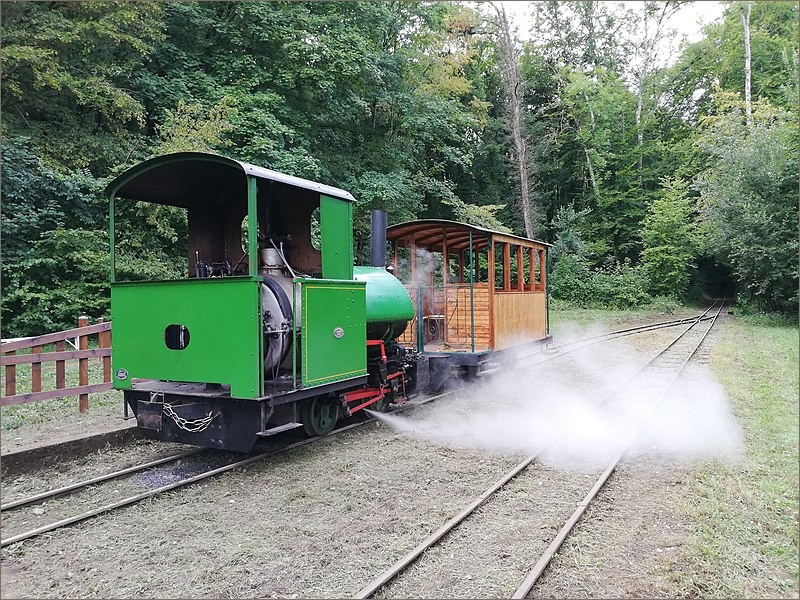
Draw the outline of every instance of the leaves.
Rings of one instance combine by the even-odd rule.
[[[10,2],[2,9],[3,265],[5,326],[25,335],[62,319],[71,327],[78,299],[100,312],[107,278],[90,246],[102,247],[108,204],[101,191],[111,175],[158,153],[193,150],[213,152],[346,189],[356,196],[355,255],[366,257],[369,209],[388,209],[391,222],[426,217],[455,219],[521,234],[525,230],[512,160],[520,151],[511,147],[503,86],[504,66],[487,13],[458,2]],[[544,241],[556,241],[553,293],[576,300],[639,303],[646,291],[679,295],[687,286],[696,253],[700,282],[724,278],[731,266],[742,290],[768,308],[795,311],[797,298],[797,5],[777,2],[754,2],[751,19],[755,123],[748,131],[740,105],[743,80],[742,28],[736,3],[726,6],[723,18],[707,27],[703,39],[684,46],[674,67],[661,68],[653,26],[677,4],[649,2],[632,11],[607,2],[535,2],[531,41],[521,48],[519,94],[530,190]],[[122,276],[135,279],[182,275],[186,270],[186,214],[166,207],[119,203],[117,263]],[[64,269],[48,252],[68,254],[75,268]],[[696,212],[702,216],[699,228],[689,222]]]
[[[784,113],[764,101],[754,103],[752,128],[745,126],[742,103],[729,95],[721,94],[717,114],[705,120],[706,128],[697,143],[710,154],[712,164],[695,179],[695,185],[700,194],[700,205],[704,219],[703,226],[707,244],[730,262],[744,292],[766,310],[796,312],[798,299],[798,239],[797,192],[798,188],[797,157],[798,148],[796,127]]]

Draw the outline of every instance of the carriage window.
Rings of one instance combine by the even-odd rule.
[[[522,260],[523,264],[523,289],[530,289],[531,275],[532,271],[532,253],[533,251],[529,248],[522,248],[523,256]]]
[[[495,285],[495,289],[500,290],[504,290],[504,281],[505,277],[504,264],[504,244],[500,243],[494,243],[494,265]]]
[[[535,250],[533,254],[534,262],[534,281],[537,286],[542,284],[541,277],[541,272],[542,250]]]
[[[464,281],[463,258],[460,252],[455,252],[453,253],[449,253],[448,258],[448,283],[459,283]],[[460,262],[460,257],[462,257]]]
[[[411,282],[411,251],[409,247],[405,246],[397,246],[397,262],[395,275],[400,281],[408,283]]]
[[[443,252],[430,252],[428,255],[428,267],[431,271],[434,286],[441,286],[443,283],[444,261]]]
[[[509,267],[510,273],[510,289],[515,290],[518,288],[520,267],[518,258],[519,258],[518,250],[519,246],[515,245],[510,245]]]
[[[243,252],[247,253],[248,249],[249,223],[249,219],[246,215],[241,222],[240,232],[241,231],[240,244]]]
[[[175,280],[187,278],[194,269],[195,257],[189,258],[188,212],[185,208],[117,198],[115,202],[114,225],[115,278],[117,282],[151,280]],[[151,250],[143,259],[143,248],[145,244]]]

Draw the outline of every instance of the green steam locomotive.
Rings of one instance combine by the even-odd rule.
[[[476,374],[496,347],[475,348],[476,328],[468,348],[434,347],[424,328],[435,322],[446,336],[447,318],[431,319],[448,308],[446,292],[443,305],[434,303],[436,286],[445,284],[431,272],[429,286],[405,287],[393,272],[409,264],[419,272],[416,246],[409,258],[398,257],[403,240],[395,241],[394,261],[386,268],[386,213],[373,211],[372,266],[353,266],[353,196],[343,190],[212,154],[178,153],[153,158],[128,169],[109,184],[113,334],[113,386],[123,391],[126,405],[134,412],[139,429],[149,438],[245,452],[260,438],[302,426],[309,435],[326,435],[341,420],[365,408],[381,411],[401,403],[418,390],[441,387],[454,369]],[[118,277],[114,256],[128,233],[118,222],[122,202],[144,202],[169,206],[185,215],[187,266],[183,278],[125,281]],[[448,222],[451,230],[468,227],[470,244],[460,246],[460,287],[471,286],[473,303],[468,307],[464,293],[459,311],[476,311],[475,299],[491,269],[487,259],[496,255],[491,231],[461,224]],[[544,261],[529,248],[530,263],[523,269],[522,251],[517,251],[517,291],[530,291],[544,283]],[[450,250],[445,249],[439,265],[454,280]],[[541,343],[550,336],[538,325],[525,339]],[[507,235],[506,243],[537,244],[537,253],[547,245]],[[478,260],[483,242],[487,261]],[[511,260],[504,276],[511,283]]]

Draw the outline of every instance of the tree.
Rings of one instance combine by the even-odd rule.
[[[130,3],[100,2],[15,2],[2,5],[2,48],[3,130],[6,135],[11,133],[29,138],[34,152],[52,168],[60,170],[87,168],[93,173],[104,173],[110,166],[123,162],[145,122],[145,108],[129,86],[135,72],[142,69],[150,57],[155,45],[163,36],[161,2]]]
[[[529,144],[523,122],[523,112],[522,99],[524,95],[523,82],[520,72],[520,57],[504,7],[498,4],[492,4],[497,17],[496,26],[497,45],[501,61],[501,71],[505,94],[505,104],[513,150],[513,158],[516,174],[516,182],[526,237],[535,238],[538,234],[538,210],[531,200],[531,156],[528,151]]]
[[[688,194],[688,182],[678,179],[664,181],[664,192],[650,206],[643,222],[642,236],[644,247],[642,258],[642,268],[650,283],[650,290],[653,294],[681,298],[687,289],[690,277],[690,268],[696,252],[696,236],[693,224],[693,203]]]
[[[650,77],[658,57],[659,44],[668,36],[667,25],[669,20],[680,8],[683,3],[675,1],[654,2],[649,0],[641,3],[642,15],[640,26],[643,32],[640,42],[636,46],[634,61],[634,75],[636,83],[637,102],[636,111],[636,120],[638,152],[638,178],[639,188],[643,188],[643,155],[644,137],[643,114],[645,107],[645,91],[648,86]]]
[[[685,47],[679,60],[669,71],[666,89],[672,89],[669,103],[676,108],[677,113],[695,122],[713,108],[715,86],[725,90],[745,91],[746,52],[743,52],[744,24],[740,10],[741,3],[732,3],[726,6],[722,19],[705,27],[703,38]],[[800,8],[796,2],[753,2],[751,8],[751,15],[748,22],[751,62],[751,96],[768,100],[775,106],[788,110],[796,110],[798,94],[798,24]]]
[[[746,3],[747,9],[745,14],[744,7],[740,6],[740,14],[743,28],[744,50],[745,54],[744,71],[745,83],[744,87],[745,105],[745,110],[748,126],[752,126],[752,110],[751,87],[751,76],[752,72],[751,63],[750,22],[752,7],[752,1]]]
[[[710,252],[729,262],[739,282],[744,297],[757,303],[762,310],[798,312],[798,188],[797,155],[798,151],[797,120],[763,100],[753,103],[752,126],[747,127],[743,103],[735,92],[717,91],[717,114],[703,119],[705,128],[700,143],[711,159],[711,165],[695,179],[694,185],[699,190],[704,232]]]

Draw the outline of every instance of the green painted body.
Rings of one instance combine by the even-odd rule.
[[[259,237],[257,227],[249,227],[245,244],[249,276],[114,283],[114,200],[119,191],[126,199],[187,207],[214,200],[213,191],[197,190],[198,197],[180,194],[175,198],[156,184],[146,185],[152,169],[171,168],[186,161],[185,177],[190,180],[203,176],[202,165],[217,164],[232,168],[230,185],[238,185],[239,172],[246,180],[247,217],[250,223],[257,223],[261,203],[267,201],[262,180],[274,180],[286,185],[319,192],[322,279],[295,279],[295,285],[301,285],[302,303],[293,309],[300,325],[299,346],[292,362],[292,373],[299,375],[302,386],[306,388],[366,376],[366,323],[413,319],[413,308],[402,284],[382,269],[359,268],[359,281],[354,280],[353,253],[353,199],[347,192],[300,180],[217,156],[188,153],[146,161],[109,184],[112,251],[111,256],[114,388],[130,390],[134,379],[230,385],[231,398],[256,399],[265,397],[262,285],[258,272]],[[189,341],[180,349],[170,349],[167,344],[174,345],[172,325],[185,327]],[[225,217],[226,206],[219,205],[221,218]]]
[[[301,371],[303,388],[366,375],[366,282],[317,279],[296,279],[296,283],[302,284],[302,310]]]
[[[353,280],[353,266],[352,203],[328,196],[320,195],[320,220],[322,247],[322,270],[324,279],[341,280]]]
[[[366,292],[366,323],[410,321],[414,318],[414,307],[405,287],[397,278],[380,267],[371,267],[355,266],[354,271],[354,276],[357,281],[363,281],[367,283]]]
[[[114,319],[112,359],[115,371],[113,385],[117,389],[130,389],[133,378],[194,382],[230,384],[232,397],[254,399],[263,395],[262,342],[260,306],[261,283],[257,277],[227,277],[170,281],[115,283],[111,288]],[[184,325],[189,333],[189,341],[184,349],[174,350],[166,347],[165,330],[169,325]],[[128,373],[125,379],[118,378],[121,369]]]

